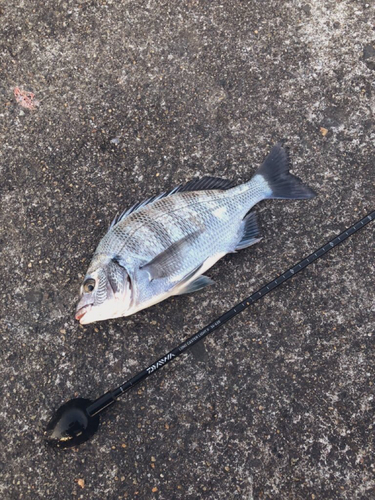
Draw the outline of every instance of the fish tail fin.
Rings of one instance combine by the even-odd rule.
[[[291,165],[288,150],[283,145],[284,141],[280,141],[273,148],[263,163],[259,168],[253,178],[264,184],[264,199],[310,199],[315,197],[316,193],[302,182],[299,178],[288,172]],[[257,178],[258,174],[262,179]]]

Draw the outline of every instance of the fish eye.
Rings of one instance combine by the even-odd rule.
[[[83,287],[85,293],[89,293],[93,291],[95,287],[95,280],[91,278],[89,278],[84,282]]]

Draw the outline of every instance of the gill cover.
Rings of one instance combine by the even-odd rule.
[[[76,310],[76,318],[82,324],[87,324],[96,321],[117,317],[126,313],[130,306],[131,300],[131,283],[129,275],[124,266],[120,263],[120,259],[113,257],[104,261],[97,258],[93,259],[81,289],[81,297]],[[86,283],[90,283],[89,288]]]

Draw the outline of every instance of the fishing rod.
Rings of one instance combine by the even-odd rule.
[[[76,446],[88,440],[97,432],[99,425],[99,415],[113,405],[119,397],[179,356],[194,345],[273,290],[291,278],[318,259],[322,257],[331,250],[375,219],[375,210],[374,210],[350,227],[286,271],[216,319],[133,377],[116,388],[104,394],[94,401],[82,398],[75,398],[62,405],[56,412],[48,424],[45,433],[46,440],[49,445],[62,449]]]

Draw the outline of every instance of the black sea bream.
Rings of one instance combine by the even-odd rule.
[[[311,189],[302,184],[301,180],[289,173],[289,161],[288,154],[282,143],[278,143],[249,182],[235,187],[230,181],[209,177],[192,181],[171,191],[149,199],[132,207],[115,220],[97,247],[80,291],[81,297],[77,307],[76,318],[82,324],[129,315],[155,304],[171,296],[189,293],[203,288],[213,282],[202,274],[228,253],[243,249],[259,241],[259,237],[255,215],[248,211],[258,202],[265,199],[311,199],[315,194]]]

